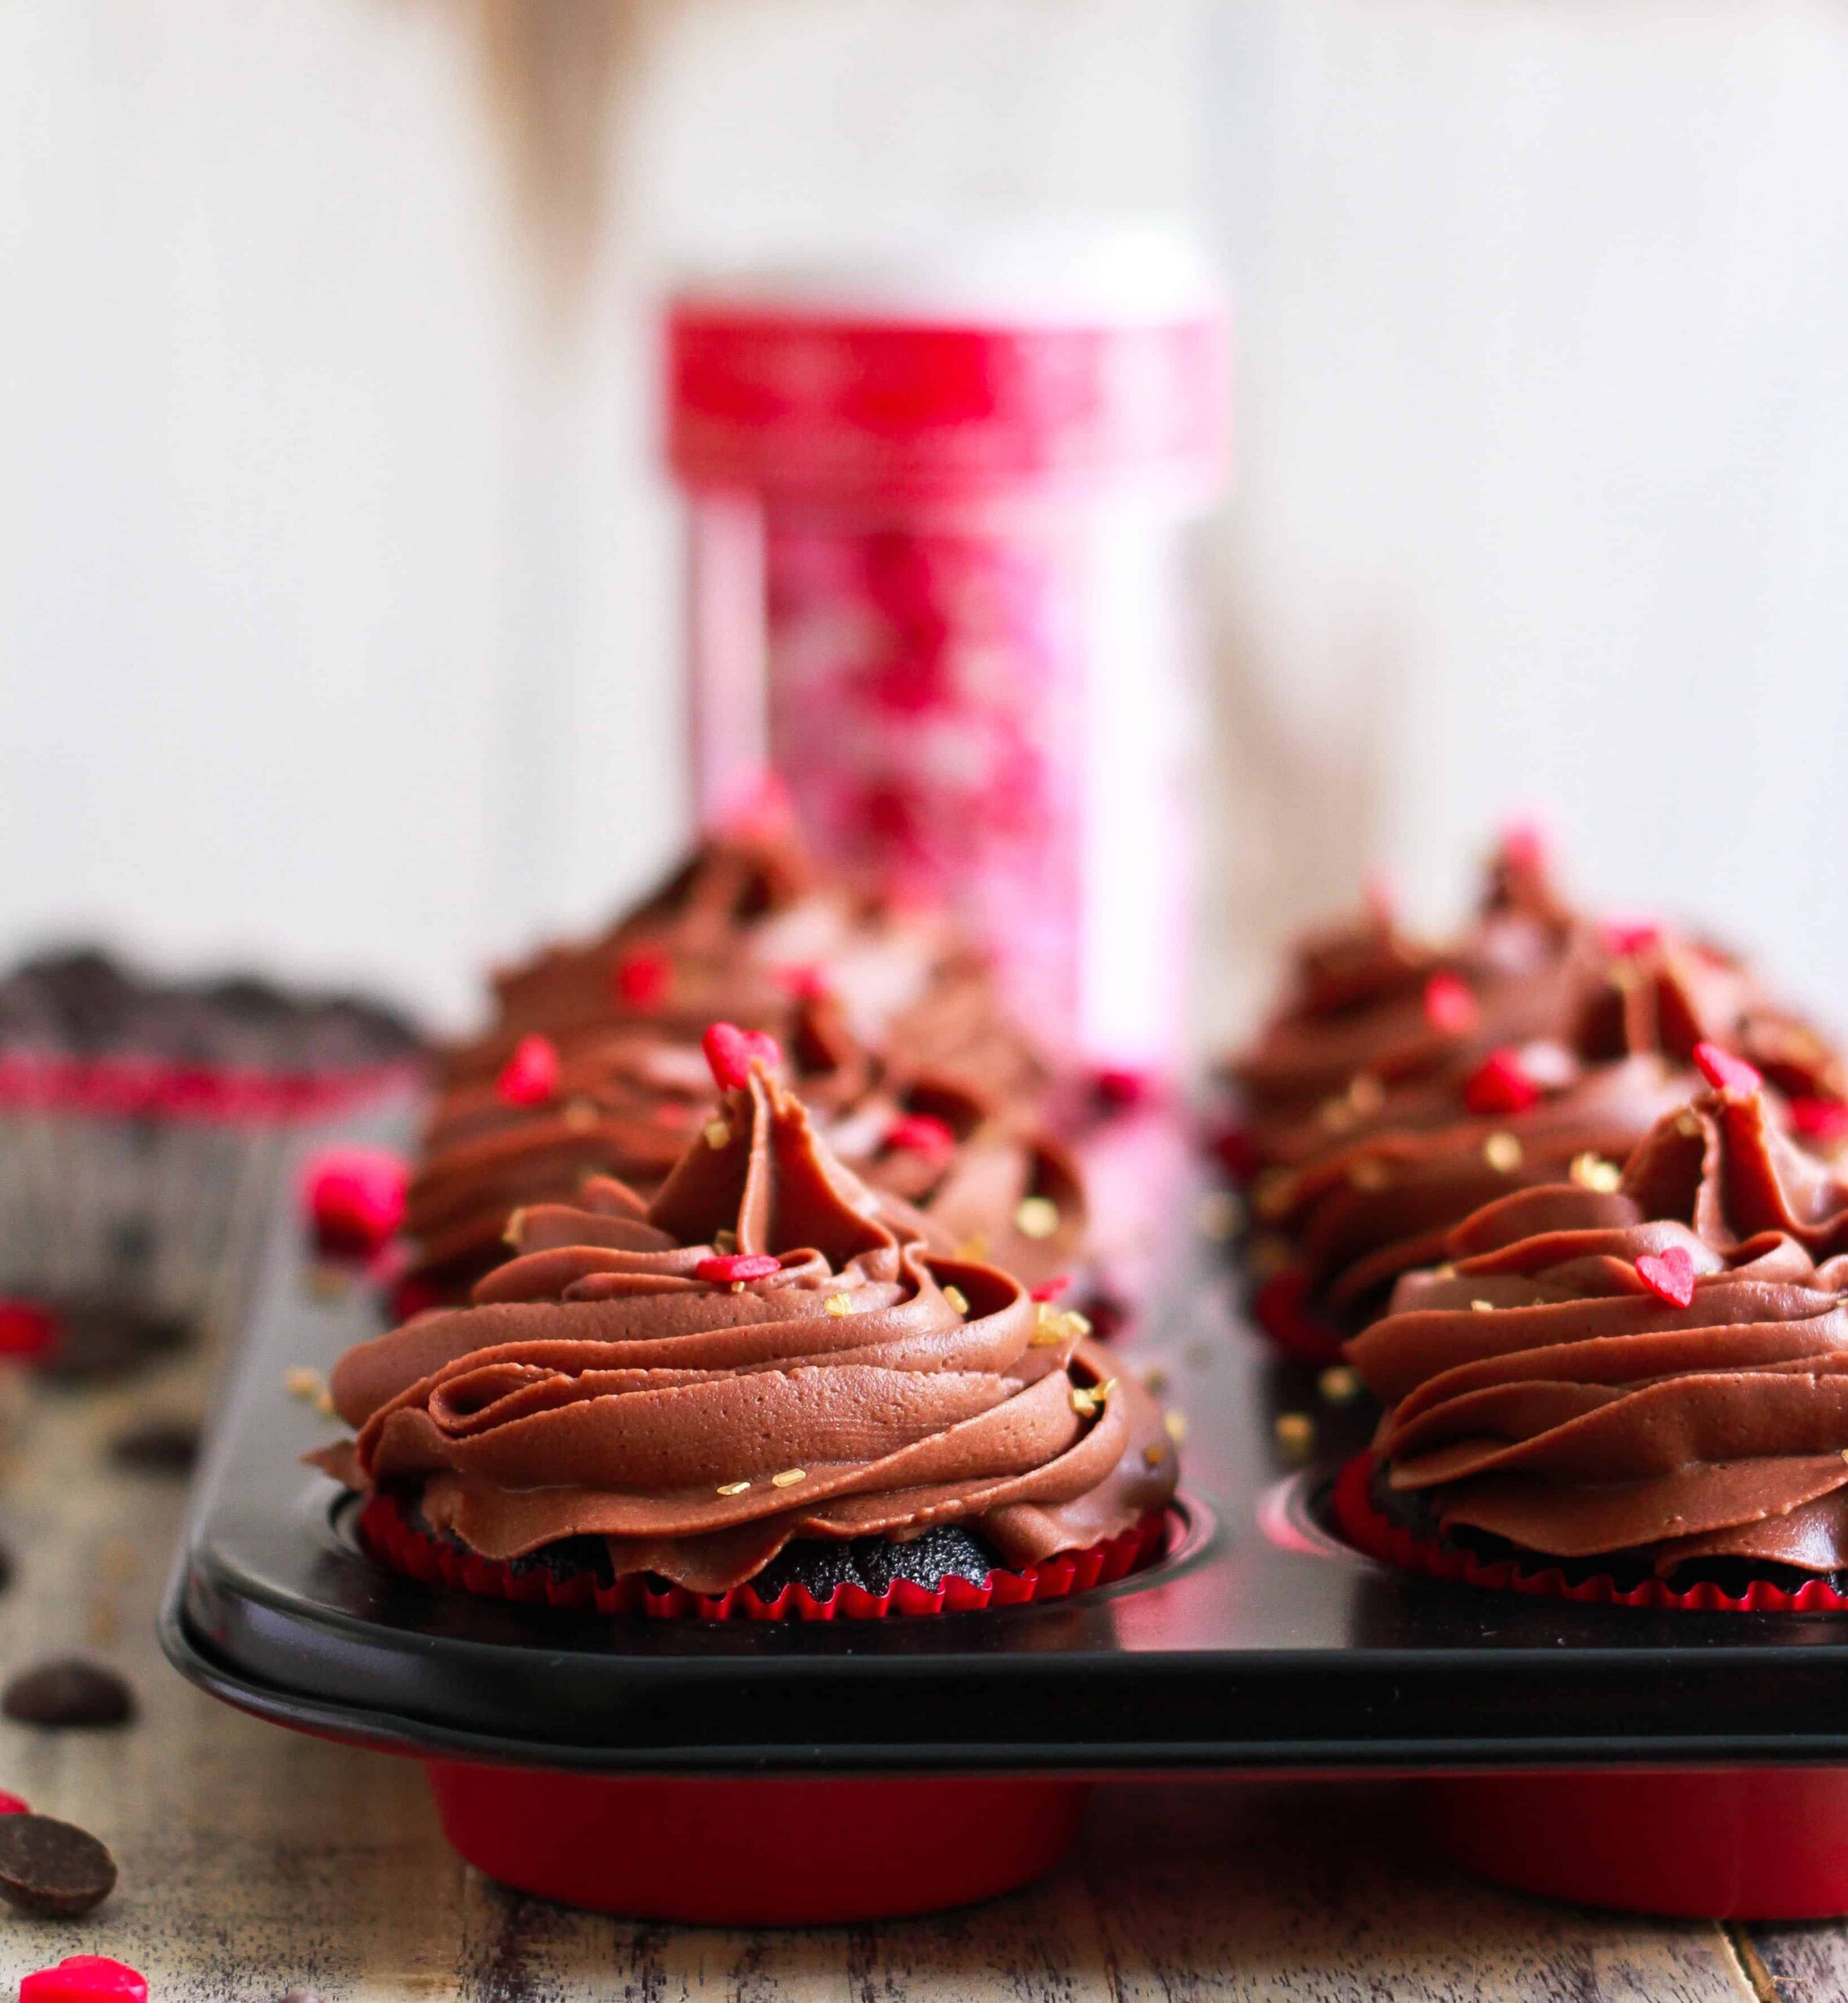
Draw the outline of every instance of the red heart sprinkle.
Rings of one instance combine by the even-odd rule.
[[[311,1157],[304,1174],[304,1199],[318,1243],[323,1250],[369,1253],[386,1243],[400,1227],[404,1214],[409,1167],[402,1157],[383,1148],[354,1145],[327,1149]]]
[[[1476,997],[1465,982],[1453,973],[1440,973],[1430,976],[1423,990],[1422,1004],[1425,1017],[1433,1029],[1447,1034],[1464,1034],[1474,1028],[1479,1021],[1480,1012]]]
[[[957,1142],[953,1130],[941,1119],[929,1114],[910,1113],[895,1120],[886,1129],[883,1140],[886,1147],[936,1157],[953,1153]]]
[[[1683,1309],[1691,1304],[1695,1289],[1695,1271],[1691,1255],[1684,1246],[1673,1246],[1659,1253],[1645,1253],[1634,1260],[1634,1269],[1648,1291],[1657,1298],[1674,1307]]]
[[[1029,1289],[1029,1297],[1035,1302],[1048,1302],[1055,1299],[1068,1288],[1071,1282],[1070,1275],[1059,1275],[1041,1282]]]
[[[1694,1061],[1709,1084],[1719,1091],[1748,1095],[1758,1091],[1764,1083],[1761,1075],[1753,1066],[1709,1041],[1695,1045],[1693,1052]]]
[[[1832,1143],[1848,1136],[1848,1102],[1833,1099],[1807,1098],[1790,1100],[1788,1109],[1791,1127],[1800,1136]]]
[[[1519,1113],[1534,1106],[1540,1096],[1540,1088],[1523,1066],[1517,1052],[1505,1047],[1492,1051],[1469,1080],[1464,1089],[1464,1102],[1470,1111],[1483,1116],[1498,1116]]]
[[[503,1102],[512,1106],[528,1106],[545,1104],[556,1093],[560,1070],[559,1057],[555,1045],[543,1035],[532,1034],[520,1038],[496,1081],[496,1092]]]
[[[653,1009],[666,999],[672,976],[672,964],[666,953],[649,950],[631,952],[618,961],[613,972],[613,987],[618,1000],[626,1006],[642,1010]]]
[[[1107,1107],[1127,1109],[1143,1104],[1155,1095],[1156,1084],[1149,1072],[1128,1066],[1113,1066],[1098,1068],[1092,1075],[1093,1091],[1099,1102]]]
[[[768,1254],[732,1254],[712,1256],[700,1260],[695,1267],[695,1277],[703,1281],[726,1285],[767,1277],[782,1270],[780,1259]]]
[[[1503,829],[1499,843],[1500,859],[1505,866],[1519,869],[1537,869],[1545,864],[1549,843],[1548,831],[1537,816],[1523,816],[1508,822]]]
[[[38,1303],[23,1300],[0,1300],[0,1357],[31,1359],[45,1354],[55,1347],[60,1332],[59,1319],[52,1310]]]
[[[775,1039],[764,1032],[743,1030],[734,1024],[721,1021],[710,1025],[703,1039],[703,1048],[715,1082],[721,1090],[737,1089],[748,1084],[753,1064],[761,1064],[768,1070],[775,1070],[781,1061],[781,1051]]]
[[[19,1986],[20,2003],[89,2003],[89,2000],[101,1998],[119,1999],[121,2003],[147,2003],[149,1988],[146,1979],[128,1965],[106,1957],[88,1954],[68,1955],[56,1967],[27,1974]]]
[[[1658,944],[1661,933],[1659,926],[1652,920],[1634,918],[1608,918],[1600,922],[1598,930],[1601,944],[1606,951],[1616,956],[1626,957],[1646,951]]]
[[[805,1002],[819,1002],[829,999],[833,991],[824,970],[814,966],[797,965],[775,969],[774,977],[793,999]]]
[[[31,1813],[30,1806],[23,1799],[9,1793],[0,1792],[0,1814]]]

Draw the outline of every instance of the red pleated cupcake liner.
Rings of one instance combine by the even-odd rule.
[[[400,1498],[382,1491],[369,1498],[358,1515],[358,1531],[362,1544],[379,1562],[424,1582],[519,1603],[649,1617],[771,1621],[866,1620],[963,1612],[1059,1599],[1123,1579],[1160,1556],[1169,1539],[1167,1512],[1154,1512],[1111,1540],[1016,1571],[995,1570],[980,1583],[951,1576],[934,1589],[901,1579],[881,1595],[848,1583],[820,1600],[802,1584],[792,1584],[766,1601],[749,1582],[720,1595],[701,1595],[678,1586],[653,1587],[643,1574],[626,1574],[605,1585],[586,1572],[559,1577],[544,1566],[517,1574],[508,1562],[485,1559],[432,1535],[412,1522]]]
[[[1340,1361],[1346,1336],[1342,1331],[1316,1315],[1307,1304],[1310,1286],[1307,1274],[1300,1268],[1289,1268],[1262,1282],[1251,1299],[1250,1311],[1253,1319],[1277,1346],[1292,1358],[1319,1366]]]
[[[1423,1537],[1380,1512],[1372,1495],[1376,1458],[1368,1451],[1346,1462],[1337,1476],[1332,1498],[1336,1526],[1346,1541],[1365,1555],[1405,1570],[1451,1582],[1580,1603],[1702,1611],[1822,1613],[1848,1610],[1848,1597],[1820,1580],[1810,1580],[1793,1591],[1762,1580],[1753,1581],[1742,1594],[1730,1594],[1709,1581],[1678,1589],[1655,1578],[1630,1587],[1620,1586],[1610,1575],[1571,1576],[1556,1563],[1508,1559],[1487,1559],[1437,1538]]]
[[[209,1122],[272,1124],[331,1116],[415,1082],[421,1074],[415,1064],[401,1062],[338,1073],[300,1073],[180,1064],[161,1059],[124,1055],[92,1058],[13,1055],[0,1055],[0,1109],[112,1118],[153,1117]]]

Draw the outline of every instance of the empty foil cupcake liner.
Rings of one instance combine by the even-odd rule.
[[[1346,1539],[1364,1554],[1398,1567],[1448,1581],[1545,1598],[1631,1607],[1728,1612],[1832,1612],[1848,1609],[1848,1595],[1817,1580],[1792,1591],[1766,1580],[1753,1580],[1742,1593],[1729,1593],[1709,1580],[1679,1589],[1655,1578],[1625,1587],[1609,1574],[1566,1570],[1555,1562],[1485,1558],[1438,1539],[1423,1537],[1380,1512],[1371,1491],[1376,1464],[1374,1455],[1366,1452],[1346,1462],[1337,1477],[1331,1498],[1336,1527]]]
[[[1126,1577],[1160,1556],[1168,1541],[1166,1513],[1152,1513],[1113,1539],[1016,1571],[995,1570],[981,1583],[951,1576],[933,1589],[902,1579],[880,1595],[850,1583],[818,1601],[804,1585],[791,1585],[767,1602],[747,1583],[721,1595],[702,1595],[679,1587],[653,1585],[648,1575],[630,1574],[601,1584],[587,1572],[559,1576],[540,1568],[518,1573],[508,1563],[486,1559],[432,1536],[412,1521],[398,1496],[381,1492],[369,1498],[360,1512],[357,1529],[362,1544],[379,1562],[425,1582],[517,1602],[612,1614],[759,1621],[864,1620],[969,1611],[1060,1598]]]

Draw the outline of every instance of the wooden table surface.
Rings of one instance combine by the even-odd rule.
[[[0,1785],[95,1832],[118,1857],[120,1886],[96,1915],[74,1923],[0,1917],[0,1998],[29,1970],[80,1951],[113,1954],[147,1973],[156,2003],[264,2003],[304,1987],[336,2003],[440,1997],[469,2003],[707,1998],[888,2003],[888,1999],[1292,1999],[1292,2003],[1560,1998],[1581,2003],[1703,2003],[1778,1998],[1817,2003],[1848,1995],[1848,1929],[1657,1923],[1552,1907],[1472,1883],[1421,1847],[1402,1791],[1379,1784],[1142,1785],[1100,1789],[1079,1854],[1037,1887],[987,1905],[925,1921],[800,1931],[692,1929],[578,1915],[503,1892],[463,1868],[444,1847],[415,1766],[318,1742],[235,1714],[185,1683],[160,1658],[152,1625],[185,1500],[182,1480],[113,1468],[104,1443],[131,1418],[196,1409],[207,1361],[199,1358],[128,1387],[81,1392],[23,1390],[0,1471],[0,1531],[14,1557],[13,1584],[0,1598],[0,1660],[9,1670],[54,1652],[86,1648],[118,1664],[140,1693],[142,1720],[122,1731],[55,1733],[0,1721]]]

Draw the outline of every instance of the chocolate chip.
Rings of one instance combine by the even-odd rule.
[[[125,1376],[185,1345],[189,1332],[184,1322],[113,1302],[72,1302],[60,1306],[59,1340],[37,1365],[42,1374],[56,1382],[70,1384],[98,1383]]]
[[[107,1897],[117,1884],[117,1870],[110,1853],[96,1838],[75,1825],[38,1814],[0,1816],[0,1897],[26,1912],[44,1916],[70,1917],[88,1912]]]
[[[18,1721],[52,1728],[91,1728],[117,1726],[131,1721],[135,1714],[135,1698],[128,1684],[114,1671],[81,1658],[71,1657],[51,1660],[21,1673],[8,1684],[0,1698],[0,1712]]]
[[[196,1461],[200,1443],[198,1426],[185,1420],[153,1418],[131,1426],[116,1436],[110,1447],[110,1459],[117,1465],[139,1472],[162,1474],[189,1473]]]

